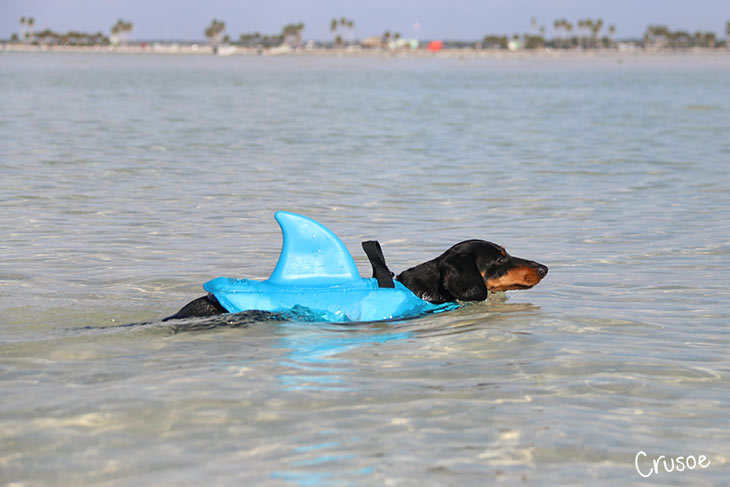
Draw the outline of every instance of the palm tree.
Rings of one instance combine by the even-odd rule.
[[[672,34],[666,26],[659,26],[649,25],[644,35],[644,43],[645,47],[651,47],[655,48],[660,47],[666,47],[671,40]]]
[[[21,38],[23,41],[24,43],[26,40],[26,34],[25,30],[26,22],[26,17],[24,16],[23,15],[20,19],[21,29]]]
[[[343,29],[347,28],[348,24],[348,19],[344,17],[341,17],[339,20],[339,26],[343,28]]]
[[[126,22],[119,18],[115,25],[111,28],[111,32],[113,36],[113,43],[115,38],[117,42],[123,44],[127,43],[127,35],[133,30],[133,26],[132,22]]]
[[[560,29],[564,29],[566,33],[566,38],[564,39],[560,37],[559,32],[557,37],[556,45],[560,47],[567,48],[572,45],[572,41],[570,37],[570,34],[572,30],[572,25],[567,19],[563,18],[564,19],[558,19],[554,21],[554,28],[557,33]],[[541,28],[541,32],[544,36],[544,32]]]
[[[217,53],[217,48],[220,42],[221,35],[225,29],[225,23],[216,19],[213,19],[210,25],[205,29],[204,34],[209,40],[213,48],[214,53]]]
[[[304,28],[303,22],[298,24],[288,24],[283,28],[282,33],[282,37],[285,43],[291,46],[297,46],[301,44],[301,33]]]
[[[576,30],[578,38],[578,42],[581,47],[582,45],[582,36],[580,32],[585,26],[585,22],[582,18],[577,21],[577,26]]]
[[[595,21],[591,21],[590,28],[591,28],[592,40],[593,47],[596,48],[598,47],[598,35],[603,25],[603,19],[600,18]]]
[[[553,27],[556,33],[556,47],[557,47],[562,43],[559,31],[562,27],[562,20],[558,19],[555,19],[553,23]]]
[[[29,30],[29,38],[31,43],[33,42],[34,38],[34,34],[33,30],[34,26],[34,19],[33,17],[29,17],[27,21],[27,23]]]
[[[589,40],[589,34],[593,29],[593,21],[590,19],[583,19],[578,21],[578,28],[587,30],[585,35],[580,35],[581,44],[583,48],[588,48]]]
[[[334,45],[337,46],[343,44],[343,39],[342,35],[338,34],[338,30],[341,26],[343,29],[347,29],[347,37],[349,42],[352,43],[354,42],[353,36],[354,30],[354,21],[345,17],[338,18],[333,18],[330,23],[330,29],[334,36]]]
[[[728,21],[727,20],[726,25],[725,36],[726,34],[725,40],[726,44],[726,48],[730,49],[730,21]]]
[[[330,29],[333,34],[334,38],[333,44],[335,48],[336,47],[340,46],[342,43],[342,38],[338,31],[339,27],[339,20],[335,18],[334,17],[331,21],[330,25]]]
[[[610,47],[614,47],[614,38],[616,29],[614,25],[610,24],[608,27],[609,37]]]
[[[586,36],[586,48],[590,48],[593,47],[593,41],[594,21],[591,19],[586,19],[585,22],[585,27],[587,35]]]
[[[572,47],[573,41],[572,43],[571,33],[573,29],[573,24],[566,20],[564,20],[564,27],[566,31],[568,38],[569,47]]]
[[[330,23],[330,29],[334,37],[333,44],[336,48],[341,42],[341,38],[338,34],[337,36],[338,24],[338,19],[334,18],[333,18]]]

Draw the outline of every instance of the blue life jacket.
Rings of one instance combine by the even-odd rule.
[[[378,279],[361,277],[348,250],[336,235],[319,223],[307,217],[287,212],[280,211],[274,214],[283,234],[283,244],[278,262],[269,279],[262,281],[219,277],[204,284],[205,290],[212,294],[227,311],[234,313],[250,310],[305,314],[313,321],[343,322],[370,321],[411,318],[425,314],[449,310],[459,306],[455,303],[435,305],[420,298],[398,281],[392,281],[392,287],[380,287]]]

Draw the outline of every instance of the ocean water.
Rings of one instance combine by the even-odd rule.
[[[40,53],[1,53],[0,66],[0,485],[253,485],[726,485],[730,474],[730,175],[730,54],[478,59],[315,57],[223,57]],[[200,320],[175,325],[158,321],[204,293],[201,283],[218,276],[266,278],[275,265],[282,239],[272,214],[279,208],[311,216],[334,230],[351,250],[363,276],[370,270],[359,242],[378,238],[394,272],[428,260],[462,239],[480,238],[503,244],[510,253],[549,265],[549,276],[532,290],[502,293],[452,312],[402,322],[335,324]],[[706,457],[709,466],[644,476],[658,456]]]

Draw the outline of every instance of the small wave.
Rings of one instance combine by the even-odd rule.
[[[685,107],[686,110],[695,111],[712,111],[717,110],[720,108],[714,105],[698,104],[690,104]]]

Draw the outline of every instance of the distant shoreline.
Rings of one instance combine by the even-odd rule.
[[[274,56],[278,55],[295,56],[415,58],[472,59],[484,58],[493,59],[505,58],[512,59],[544,59],[607,58],[619,56],[653,57],[682,55],[724,57],[730,58],[730,49],[697,47],[677,49],[665,48],[661,49],[630,46],[621,48],[575,49],[520,49],[516,50],[500,49],[446,48],[434,52],[425,48],[404,49],[363,48],[359,46],[351,46],[340,48],[289,48],[285,46],[270,48],[254,48],[235,46],[220,46],[218,56]],[[184,43],[142,43],[119,46],[97,45],[88,46],[32,45],[17,43],[1,43],[0,52],[41,52],[82,53],[137,54],[202,55],[213,56],[213,48],[208,44]]]

